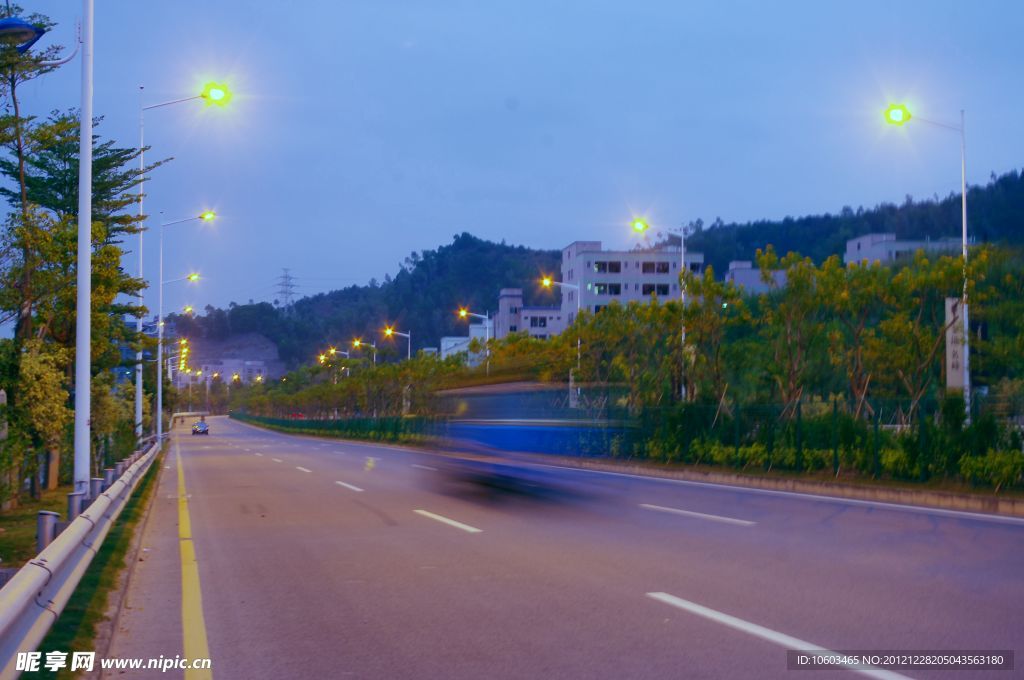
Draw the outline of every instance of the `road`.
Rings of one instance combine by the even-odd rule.
[[[216,678],[789,678],[786,649],[867,650],[1017,650],[1024,647],[1024,521],[966,515],[553,467],[534,468],[529,486],[513,493],[454,483],[443,471],[444,460],[429,452],[281,434],[214,417],[209,438],[175,430],[142,541],[142,559],[134,568],[110,654],[117,657],[171,657],[208,648]],[[899,675],[914,678],[1011,677],[1015,672],[911,670]],[[866,668],[842,675],[900,678]],[[836,672],[799,671],[796,678],[836,677]],[[176,677],[170,672],[108,677]]]

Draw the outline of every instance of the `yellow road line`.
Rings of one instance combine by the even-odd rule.
[[[182,574],[182,618],[184,647],[183,656],[190,661],[210,658],[205,622],[203,614],[201,590],[194,543],[192,537],[191,526],[182,460],[177,438],[174,443],[177,462],[179,539]],[[212,671],[208,669],[190,669],[185,670],[185,680],[212,680]]]

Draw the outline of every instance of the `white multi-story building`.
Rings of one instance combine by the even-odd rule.
[[[575,241],[562,250],[561,281],[570,285],[561,289],[561,312],[567,326],[573,324],[577,311],[577,294],[580,309],[595,313],[616,299],[623,304],[633,301],[644,302],[654,296],[661,301],[676,300],[680,297],[679,283],[681,252],[680,246],[668,244],[650,248],[624,251],[603,251],[601,241]],[[701,273],[704,261],[703,253],[686,251],[686,266],[692,273]]]
[[[962,245],[962,238],[946,237],[936,239],[914,240],[897,240],[895,233],[871,233],[847,241],[844,263],[848,265],[866,261],[870,263],[877,261],[883,264],[891,264],[910,261],[919,249],[928,252],[951,253],[960,252]]]
[[[724,281],[733,283],[736,287],[741,288],[746,295],[759,295],[783,288],[786,284],[786,271],[774,271],[771,276],[775,283],[766,283],[762,277],[762,271],[754,265],[752,261],[731,261],[728,266],[728,270],[724,277]]]
[[[560,334],[567,326],[566,318],[560,306],[524,306],[523,301],[523,290],[519,288],[500,289],[498,311],[494,319],[495,338],[503,338],[511,333],[524,332],[533,338],[543,339]]]

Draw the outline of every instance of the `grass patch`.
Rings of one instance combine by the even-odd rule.
[[[162,454],[158,454],[107,535],[100,549],[85,573],[62,613],[40,645],[44,662],[46,652],[55,651],[68,652],[68,664],[73,651],[94,651],[97,624],[105,619],[108,597],[117,584],[119,574],[126,566],[125,559],[135,528],[142,517],[149,499],[156,487],[156,477],[160,469]],[[72,678],[76,674],[64,669],[55,673],[43,671],[33,677],[46,678]],[[94,667],[99,668],[99,656]]]
[[[37,515],[39,511],[51,511],[59,513],[64,520],[67,509],[67,494],[72,492],[73,485],[65,485],[53,490],[43,491],[41,500],[26,498],[18,507],[0,514],[0,567],[21,567],[37,555],[36,544]]]

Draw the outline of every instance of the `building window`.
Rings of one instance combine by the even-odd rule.
[[[655,273],[655,262],[642,262],[642,273]]]
[[[538,334],[534,336],[536,339],[545,340],[548,338],[548,334]]]
[[[644,283],[642,289],[642,294],[645,296],[649,296],[655,292],[655,284],[650,284]]]
[[[600,295],[608,295],[608,284],[604,283],[594,283],[594,290],[595,294]]]
[[[596,261],[594,264],[594,271],[598,273],[621,273],[621,262],[617,261]]]
[[[656,265],[656,273],[669,273],[670,269],[669,262],[657,262]]]
[[[659,296],[667,296],[669,293],[669,284],[657,284],[656,289],[656,294]]]
[[[599,305],[595,305],[594,308],[594,314],[596,314],[602,310],[603,308],[603,306]]]
[[[678,264],[677,262],[673,262],[672,264],[672,268],[674,269],[678,269]]]
[[[621,295],[621,284],[616,283],[608,284],[608,294],[613,295]]]
[[[700,267],[701,267],[700,263],[691,263],[689,266],[691,272],[695,273],[699,273],[700,271]]]
[[[515,325],[511,325],[508,332],[513,333],[517,332],[517,326]]]
[[[547,317],[530,317],[530,326],[533,328],[547,328]]]

